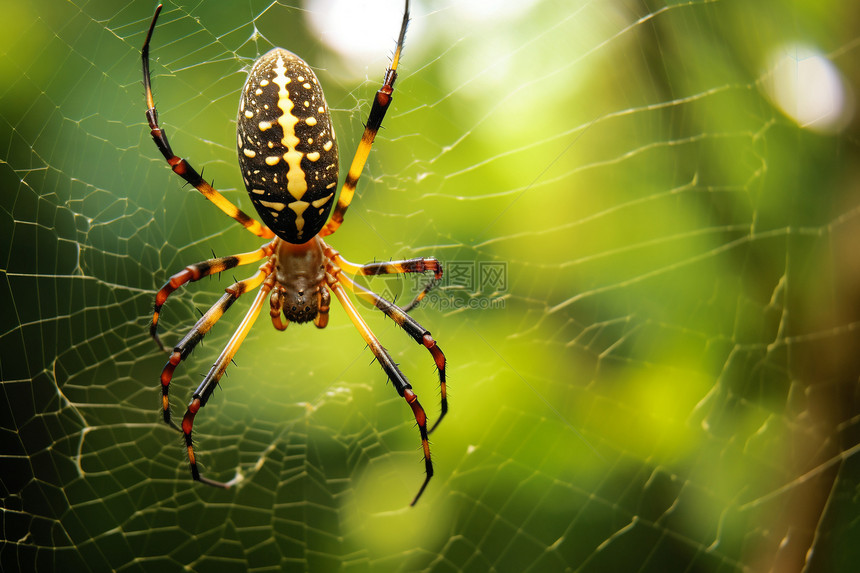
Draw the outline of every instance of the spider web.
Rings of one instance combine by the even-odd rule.
[[[433,333],[449,358],[451,413],[432,438],[436,475],[416,508],[407,507],[423,476],[415,421],[336,304],[327,330],[293,326],[281,334],[260,319],[194,427],[204,474],[216,479],[242,478],[227,492],[192,484],[179,436],[159,421],[159,374],[166,359],[146,333],[154,293],[173,272],[205,258],[253,250],[260,244],[173,175],[151,142],[144,119],[139,57],[152,3],[5,2],[0,47],[0,242],[2,425],[2,570],[240,570],[627,571],[850,570],[858,560],[858,352],[860,340],[857,122],[844,119],[821,130],[778,101],[772,54],[789,57],[795,72],[807,61],[795,46],[814,47],[857,92],[858,17],[838,3],[691,1],[416,2],[396,96],[344,225],[330,242],[353,262],[436,255],[446,266],[447,281],[413,315]],[[252,60],[277,44],[299,53],[317,70],[331,106],[343,160],[348,165],[396,33],[399,1],[386,8],[392,19],[338,26],[335,5],[249,0],[236,6],[207,1],[166,5],[153,41],[153,79],[160,117],[175,149],[250,213],[234,155],[236,96]],[[421,396],[432,420],[438,415],[436,376],[430,356],[378,313],[359,307]],[[174,414],[180,411],[239,321],[252,297],[242,297],[178,371],[171,388]],[[172,295],[163,315],[162,337],[173,345],[233,279],[225,275],[189,285]],[[384,38],[388,47],[350,61],[329,46],[346,36]],[[420,287],[411,279],[372,280],[370,286],[400,300]]]

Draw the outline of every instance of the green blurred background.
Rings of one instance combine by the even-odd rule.
[[[226,571],[246,570],[383,571],[852,571],[858,561],[860,310],[858,122],[851,114],[859,88],[860,14],[851,2],[632,1],[416,2],[395,99],[343,227],[330,242],[353,262],[436,255],[448,268],[448,280],[413,315],[433,333],[449,359],[451,414],[431,437],[437,473],[417,507],[408,508],[424,471],[413,418],[336,304],[327,330],[293,326],[279,334],[263,314],[194,427],[205,475],[223,481],[242,471],[240,487],[220,492],[191,482],[180,438],[159,422],[159,374],[166,358],[146,334],[154,293],[173,272],[205,258],[252,250],[259,244],[171,172],[152,143],[145,123],[139,52],[154,6],[151,2],[2,1],[0,29],[0,395],[3,570]],[[153,39],[153,78],[160,119],[174,146],[234,201],[251,211],[236,164],[235,112],[246,68],[274,44],[301,54],[316,69],[333,112],[344,173],[397,35],[400,2],[369,2],[354,14],[342,2],[169,2]],[[429,355],[372,308],[359,307],[412,382],[433,420],[438,415],[436,374]],[[172,404],[179,412],[241,318],[251,296],[239,301],[174,377]],[[171,298],[163,314],[162,337],[173,345],[233,279],[226,276],[189,285]],[[412,279],[372,280],[372,288],[406,298],[418,286]],[[338,40],[381,42],[343,55]]]

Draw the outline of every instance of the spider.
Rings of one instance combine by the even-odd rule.
[[[223,483],[202,476],[197,464],[192,438],[194,417],[207,402],[268,298],[272,325],[283,332],[290,323],[312,322],[320,330],[328,324],[332,291],[395,388],[410,407],[419,428],[426,475],[411,505],[417,502],[434,474],[428,438],[447,412],[445,356],[429,332],[407,314],[442,277],[442,267],[436,258],[421,258],[359,265],[347,261],[323,239],[338,229],[353,198],[356,185],[392,97],[409,17],[409,4],[406,0],[404,14],[392,61],[375,96],[364,131],[330,219],[326,223],[338,182],[338,149],[326,101],[314,72],[301,58],[282,48],[274,48],[255,62],[242,89],[237,122],[238,160],[248,194],[264,224],[244,213],[203,179],[187,160],[175,155],[158,121],[149,71],[149,46],[162,5],[157,6],[141,52],[148,122],[153,140],[173,171],[246,229],[267,242],[255,251],[203,261],[189,266],[172,276],[156,294],[150,333],[162,350],[166,350],[157,333],[159,314],[170,294],[185,284],[242,265],[263,261],[253,276],[233,283],[174,348],[161,374],[163,421],[183,434],[193,479],[209,486],[228,488],[238,479]],[[409,382],[351,302],[347,291],[369,302],[401,326],[406,333],[429,351],[438,370],[441,393],[441,414],[428,433],[426,414]],[[171,420],[169,387],[175,369],[241,295],[260,287],[246,315],[192,397],[179,427]],[[429,272],[435,275],[409,305],[400,307],[356,283],[350,276]]]

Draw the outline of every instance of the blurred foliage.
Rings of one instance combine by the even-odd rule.
[[[226,481],[239,466],[246,480],[228,492],[193,485],[178,436],[158,422],[159,375],[165,359],[146,334],[154,293],[172,273],[203,258],[253,250],[258,243],[172,174],[149,139],[138,56],[153,8],[152,3],[4,1],[0,26],[0,275],[6,308],[0,315],[3,570],[176,571],[180,570],[689,571],[851,571],[857,561],[858,337],[859,329],[858,120],[829,135],[800,127],[773,104],[767,93],[769,56],[799,44],[814,46],[841,72],[850,105],[858,89],[858,12],[845,2],[634,1],[498,3],[416,2],[394,105],[381,131],[346,222],[330,242],[353,262],[436,255],[448,268],[448,280],[413,315],[434,334],[450,361],[451,415],[432,437],[436,474],[418,507],[407,507],[422,478],[415,421],[338,307],[326,331],[292,326],[282,335],[262,316],[194,427],[205,473]],[[234,157],[236,95],[252,60],[277,43],[300,54],[316,69],[333,112],[344,175],[389,54],[358,65],[333,52],[305,16],[330,9],[330,2],[168,3],[152,41],[155,99],[171,144],[232,200],[250,211]],[[435,372],[428,354],[370,308],[359,307],[416,388],[432,419],[438,413]],[[187,286],[170,299],[161,322],[165,341],[177,341],[233,278],[225,276]],[[242,299],[178,372],[170,391],[177,413],[248,308]],[[375,279],[368,284],[393,297],[408,297],[418,282]],[[352,34],[394,36],[396,31],[355,25]]]

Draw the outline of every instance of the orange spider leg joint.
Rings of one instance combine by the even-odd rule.
[[[187,452],[194,479],[198,480],[200,479],[193,447],[191,435],[194,417],[201,406],[200,398],[194,398],[189,406],[182,423],[182,428],[185,435]]]
[[[437,345],[436,342],[429,333],[423,336],[423,345],[430,350],[431,353],[437,366],[440,370],[444,370],[445,366],[445,359],[444,355]]]

